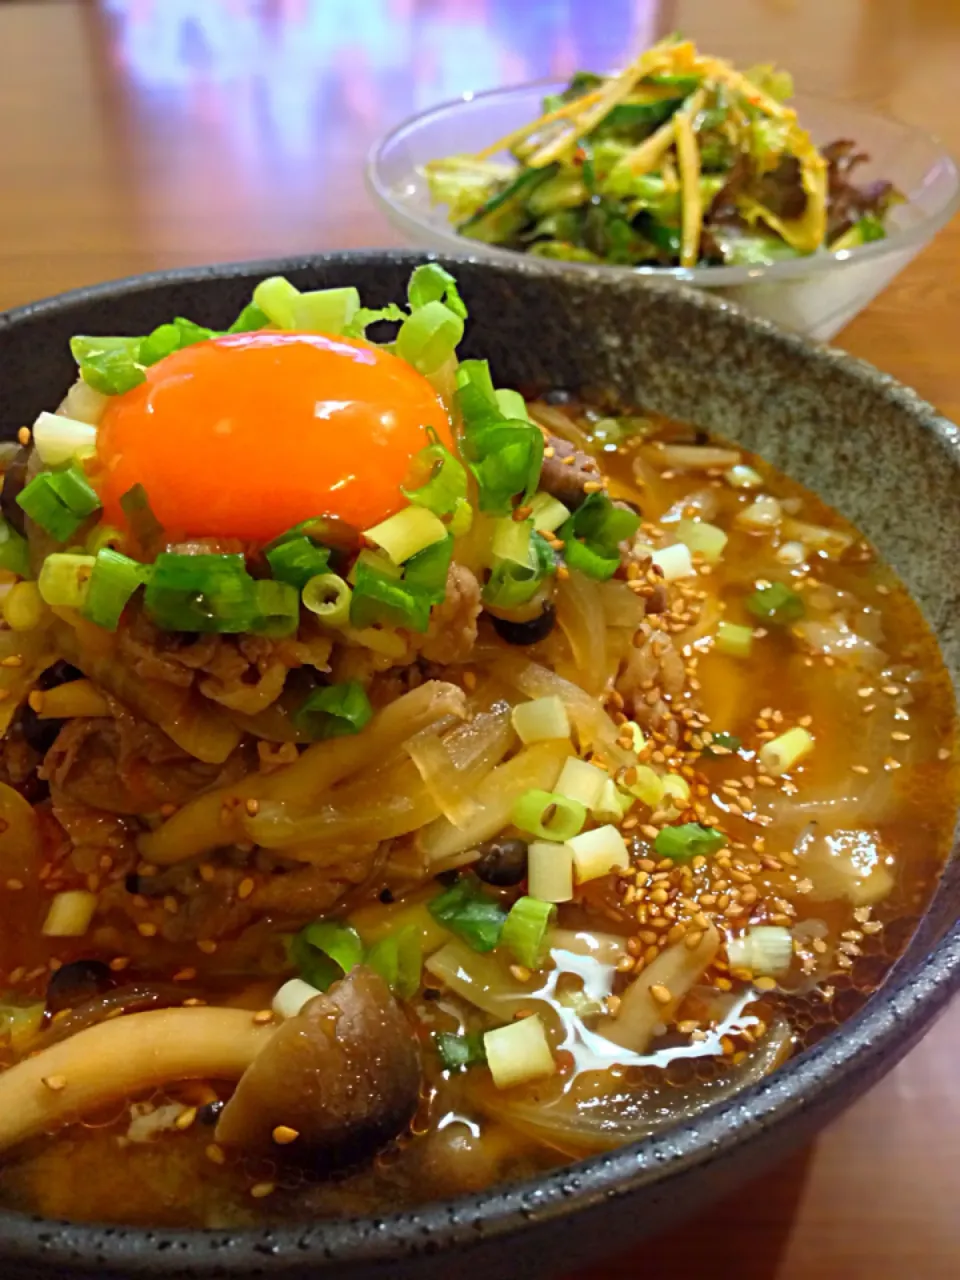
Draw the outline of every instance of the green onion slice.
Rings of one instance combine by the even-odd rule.
[[[70,348],[84,382],[102,394],[111,396],[123,394],[145,381],[145,373],[139,361],[140,338],[74,336],[70,342]]]
[[[415,268],[408,284],[408,301],[412,311],[416,311],[435,301],[442,302],[458,317],[464,321],[467,317],[467,309],[458,291],[454,276],[437,263],[427,263]]]
[[[619,544],[635,535],[640,523],[639,517],[632,511],[616,506],[605,493],[594,493],[589,495],[580,507],[558,530],[558,537],[564,541],[564,557],[568,566],[598,580],[608,580],[616,571],[620,562]]]
[[[306,926],[292,938],[291,957],[304,980],[322,992],[327,990],[331,984],[363,962],[364,950],[360,936],[354,928],[339,922],[319,921]]]
[[[224,633],[236,633],[251,630],[258,615],[255,581],[248,575],[243,555],[182,555],[165,552],[157,556],[145,596],[145,609],[156,624],[166,630]]]
[[[531,969],[537,969],[543,962],[547,948],[547,933],[556,911],[556,905],[525,895],[517,900],[512,906],[502,929],[499,945],[509,949],[519,963]]]
[[[745,599],[745,606],[755,616],[765,622],[780,625],[788,625],[802,618],[805,613],[805,606],[800,596],[782,583],[778,582],[758,589]]]
[[[349,623],[352,592],[350,586],[339,575],[324,573],[312,578],[304,585],[301,595],[303,605],[330,627],[344,627]]]
[[[231,334],[253,332],[265,329],[270,326],[270,319],[263,310],[253,302],[246,305],[226,332]]]
[[[26,486],[17,498],[18,505],[57,542],[66,542],[87,518],[100,508],[99,498],[78,467],[74,466],[62,471],[40,473]]]
[[[262,580],[255,583],[255,615],[250,629],[257,634],[272,637],[288,636],[297,631],[300,618],[300,595],[296,588],[285,582]]]
[[[70,553],[51,553],[44,559],[38,580],[38,588],[43,601],[50,606],[79,609],[84,605],[93,569],[96,562],[93,556]]]
[[[110,548],[101,548],[98,553],[92,568],[83,606],[84,616],[97,625],[111,631],[116,631],[125,606],[138,589],[152,577],[152,567],[142,564]]]
[[[721,832],[698,823],[690,823],[677,826],[665,827],[660,830],[654,842],[654,848],[661,856],[670,858],[676,861],[685,861],[697,856],[708,856],[717,852],[728,844],[727,837]]]
[[[498,943],[507,914],[498,901],[486,893],[474,877],[460,877],[456,883],[428,903],[429,913],[442,925],[463,939],[473,949],[479,952],[490,952]]]
[[[479,509],[496,514],[509,514],[513,498],[522,493],[526,499],[534,493],[540,475],[543,453],[543,437],[538,427],[526,417],[506,418],[494,387],[486,361],[466,360],[457,368],[457,401],[463,423],[463,454],[479,485]]]
[[[366,956],[366,963],[380,975],[395,994],[404,999],[410,999],[419,989],[422,969],[422,950],[420,933],[415,926],[410,925],[384,937],[372,945]]]
[[[396,340],[396,353],[425,376],[435,373],[452,357],[463,336],[464,320],[441,301],[429,301],[405,319],[398,332]]]
[[[302,533],[286,537],[278,543],[274,542],[264,550],[274,578],[300,591],[311,579],[326,572],[329,564],[330,550],[319,546],[308,536]]]
[[[518,828],[543,840],[565,842],[580,833],[586,820],[587,810],[584,804],[555,793],[535,789],[528,791],[517,800],[513,808],[512,819]]]
[[[351,735],[360,732],[372,717],[373,711],[365,690],[358,681],[348,681],[313,690],[293,716],[294,724],[308,732],[313,739],[323,739]]]
[[[27,541],[4,519],[0,518],[0,568],[25,578],[29,572],[29,551]]]
[[[425,508],[438,516],[455,514],[467,498],[467,477],[465,468],[439,440],[432,428],[427,429],[433,441],[414,457],[409,486],[401,489],[410,502]]]

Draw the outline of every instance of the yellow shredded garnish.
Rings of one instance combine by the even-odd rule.
[[[676,145],[681,187],[681,245],[680,264],[684,267],[695,267],[699,254],[703,211],[700,194],[700,179],[701,167],[699,150],[692,123],[694,112],[689,109],[676,113],[675,118]]]

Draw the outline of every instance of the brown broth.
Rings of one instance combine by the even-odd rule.
[[[761,902],[781,893],[801,920],[816,920],[823,951],[809,950],[809,974],[797,963],[780,991],[754,993],[747,1011],[781,1033],[781,1047],[765,1069],[834,1028],[879,985],[928,902],[948,851],[960,787],[955,739],[954,694],[931,633],[901,584],[845,520],[796,483],[747,453],[741,459],[762,476],[761,491],[785,503],[795,519],[836,531],[850,541],[842,555],[813,554],[793,568],[776,559],[777,540],[739,528],[733,518],[752,498],[727,484],[719,472],[673,472],[649,464],[657,441],[688,442],[691,429],[656,420],[645,439],[600,454],[614,494],[638,503],[652,525],[697,491],[707,495],[711,521],[730,532],[722,560],[697,584],[723,603],[727,621],[752,622],[741,603],[758,581],[789,578],[810,600],[821,594],[825,622],[837,600],[854,631],[875,641],[885,656],[875,669],[810,652],[788,628],[768,627],[746,662],[695,644],[697,694],[714,730],[740,736],[748,754],[701,760],[702,781],[740,855],[754,860]],[[262,1221],[387,1211],[525,1176],[666,1125],[730,1093],[756,1060],[742,1041],[743,1060],[728,1055],[673,1059],[678,1041],[667,1037],[640,1061],[598,1073],[586,1059],[544,1082],[499,1095],[483,1072],[450,1075],[427,1050],[428,1089],[413,1131],[362,1170],[323,1181],[290,1172],[278,1163],[211,1159],[212,1128],[200,1117],[185,1131],[163,1131],[149,1141],[128,1141],[129,1114],[107,1115],[28,1144],[0,1164],[0,1201],[8,1206],[55,1217],[150,1224],[228,1227]],[[214,956],[141,938],[120,914],[98,925],[91,938],[65,944],[39,935],[46,895],[39,884],[0,898],[0,965],[7,991],[21,999],[42,998],[49,963],[94,954],[155,980],[189,964],[199,972],[189,987],[254,1010],[276,984],[263,982],[263,930],[253,944],[225,941]],[[863,920],[848,901],[814,901],[803,889],[804,866],[790,856],[811,819],[827,831],[868,828],[876,833],[894,884]],[[759,785],[753,760],[759,735],[795,723],[808,716],[817,747],[784,786]],[[620,887],[608,885],[559,910],[564,928],[597,928],[626,940],[633,930]],[[489,1025],[475,1009],[437,984],[410,1005],[426,1047],[433,1032]],[[144,1101],[157,1107],[201,1104],[217,1097],[217,1087],[186,1084]],[[721,984],[694,993],[685,1009],[726,997]],[[750,797],[765,825],[729,808]],[[578,1100],[589,1124],[564,1123]],[[842,935],[853,928],[860,934],[845,954]],[[539,987],[535,980],[519,985],[533,1000]],[[633,466],[639,461],[647,483],[638,487]],[[550,1131],[530,1115],[553,1117]],[[74,882],[96,873],[73,868]]]

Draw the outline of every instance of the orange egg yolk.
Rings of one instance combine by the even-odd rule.
[[[146,382],[109,402],[98,432],[98,456],[103,469],[101,495],[107,521],[123,525],[120,499],[134,484],[141,483],[162,527],[193,536],[222,536],[266,542],[298,522],[317,516],[335,516],[364,530],[405,505],[400,486],[408,476],[411,460],[428,442],[428,426],[449,446],[453,443],[448,413],[428,381],[402,359],[361,342],[322,334],[262,331],[221,337],[179,350],[146,370]]]

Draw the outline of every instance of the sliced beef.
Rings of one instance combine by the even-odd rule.
[[[481,593],[479,584],[473,573],[462,565],[452,563],[448,572],[445,600],[433,609],[429,626],[420,646],[420,653],[426,661],[443,665],[461,663],[469,658],[477,638],[478,620],[481,609]]]
[[[154,812],[164,803],[181,804],[221,780],[224,773],[222,766],[203,764],[181,750],[160,729],[123,712],[115,718],[78,718],[66,722],[43,760],[42,774],[49,782],[56,802],[72,802],[114,814],[141,814]]]
[[[365,1159],[408,1127],[419,1103],[422,1067],[415,1033],[381,977],[362,965],[323,994],[308,1002],[300,1013],[283,1024],[247,1070],[221,1114],[215,1139],[226,1146],[287,1157],[325,1172]],[[272,1135],[281,1126],[297,1135],[292,1141],[279,1146]]]

